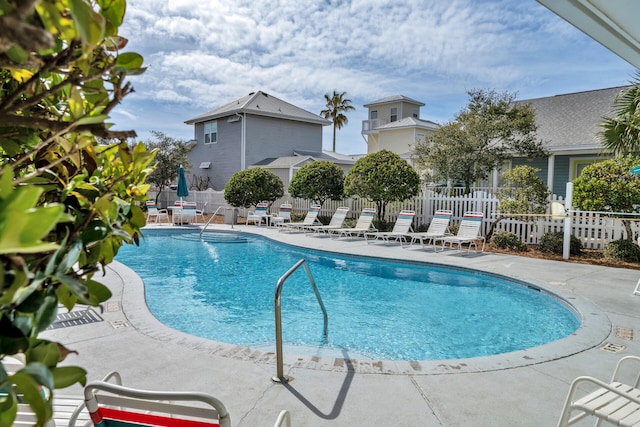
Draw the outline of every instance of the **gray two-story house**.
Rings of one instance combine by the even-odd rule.
[[[195,143],[189,155],[193,165],[192,175],[209,177],[211,189],[222,190],[233,173],[261,163],[268,158],[293,156],[295,151],[322,153],[322,127],[332,123],[315,114],[281,100],[262,91],[258,91],[185,121],[185,124],[194,125],[194,135]]]

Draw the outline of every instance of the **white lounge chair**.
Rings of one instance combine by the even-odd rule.
[[[272,216],[270,220],[271,224],[275,226],[280,226],[287,222],[291,222],[292,205],[289,203],[284,203],[280,205],[280,207],[277,216]]]
[[[610,381],[607,383],[589,376],[582,376],[575,379],[571,385],[557,427],[565,427],[570,426],[589,416],[598,417],[596,427],[603,421],[619,426],[640,426],[640,369],[634,370],[633,375],[633,380],[626,383],[622,381],[622,376],[630,373],[624,368],[631,363],[637,363],[636,368],[640,368],[640,357],[634,356],[627,356],[619,360]],[[577,397],[579,388],[583,394],[585,389],[594,390],[581,397]]]
[[[268,216],[268,202],[258,202],[254,211],[248,211],[246,222],[247,226],[251,220],[255,225],[260,226],[262,222],[262,219]]]
[[[407,236],[411,238],[411,245],[416,242],[420,242],[421,246],[425,247],[425,242],[430,243],[432,247],[436,250],[435,239],[447,236],[447,231],[452,215],[452,210],[440,210],[435,212],[435,214],[432,219],[426,232],[421,232],[411,233]]]
[[[169,217],[167,209],[158,209],[154,201],[146,201],[147,213],[147,223],[153,218],[157,224],[157,222],[162,219],[166,219],[167,222],[169,222]]]
[[[365,240],[369,243],[380,240],[388,242],[392,239],[400,241],[401,245],[406,241],[406,237],[410,232],[412,223],[415,216],[415,211],[411,210],[402,210],[398,215],[397,219],[391,232],[370,232],[364,233]]]
[[[302,229],[305,231],[310,231],[314,233],[327,232],[333,229],[337,229],[342,228],[345,219],[350,209],[347,207],[338,207],[334,213],[330,222],[328,225],[315,225],[307,226]]]
[[[466,212],[459,226],[457,234],[454,236],[449,236],[433,239],[436,241],[442,241],[443,249],[448,242],[451,248],[452,247],[457,244],[458,246],[458,252],[462,250],[462,244],[468,243],[468,247],[467,251],[468,253],[473,245],[476,251],[478,250],[477,241],[482,240],[482,252],[484,251],[485,243],[485,239],[481,232],[481,227],[484,216],[482,212]]]
[[[131,388],[99,381],[95,381],[86,385],[84,391],[84,402],[89,413],[94,426],[99,427],[119,426],[143,427],[174,426],[231,427],[230,415],[222,402],[209,394],[198,392],[166,391],[151,391]],[[287,410],[282,410],[276,420],[274,427],[290,427],[290,416]],[[68,427],[75,427],[75,420],[71,420]]]
[[[56,391],[51,402],[53,416],[48,422],[44,423],[45,427],[66,426],[72,422],[87,426],[90,422],[90,417],[89,413],[85,408],[83,396],[72,396],[64,395]],[[37,418],[31,407],[25,403],[19,403],[16,417],[12,425],[15,427],[36,425]],[[25,367],[22,361],[12,357],[6,357],[1,361],[7,373],[12,374]],[[102,382],[113,381],[117,384],[121,383],[120,375],[116,371],[108,373],[103,379]]]
[[[373,232],[377,231],[373,225],[373,220],[376,214],[376,208],[364,208],[362,211],[356,224],[353,228],[340,228],[327,230],[330,234],[332,238],[347,237],[357,237],[367,232]]]
[[[319,213],[321,207],[316,205],[312,205],[309,209],[303,221],[293,223],[291,222],[283,224],[279,227],[279,231],[301,231],[306,227],[311,226],[315,224],[322,225],[317,217]]]

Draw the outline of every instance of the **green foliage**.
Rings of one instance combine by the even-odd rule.
[[[535,110],[528,104],[514,104],[515,95],[478,89],[469,91],[469,104],[456,115],[455,119],[436,130],[432,136],[423,142],[418,142],[414,148],[414,155],[417,166],[428,172],[426,178],[432,181],[459,181],[465,183],[466,193],[470,192],[471,185],[477,181],[487,178],[494,168],[501,166],[505,161],[516,154],[534,158],[547,157],[542,142],[536,138]]]
[[[616,154],[626,155],[629,154],[640,154],[640,72],[636,71],[636,75],[631,87],[620,92],[616,98],[614,109],[615,117],[606,117],[605,121],[602,125],[603,130],[600,134],[603,146],[608,150]]]
[[[550,192],[547,187],[543,182],[536,174],[540,170],[524,165],[505,171],[502,175],[504,183],[497,195],[499,202],[498,208],[500,212],[499,217],[492,223],[487,235],[490,240],[497,224],[502,220],[506,218],[512,218],[524,221],[529,221],[533,218],[521,214],[542,214],[546,213]]]
[[[521,252],[527,251],[527,245],[523,242],[520,239],[516,234],[504,231],[499,230],[494,233],[493,234],[490,240],[491,245],[496,248],[509,250]]]
[[[170,184],[177,179],[179,166],[183,165],[185,172],[189,172],[191,168],[191,162],[188,156],[190,149],[186,141],[176,139],[158,131],[152,131],[155,140],[151,140],[144,143],[148,151],[155,151],[155,158],[154,171],[147,177],[147,182],[155,185],[158,191],[157,196],[165,188],[169,187]]]
[[[542,180],[535,174],[541,170],[526,166],[519,166],[513,169],[503,172],[502,176],[504,183],[497,195],[499,202],[499,208],[501,215],[514,214],[544,214],[547,208],[550,192]]]
[[[77,303],[96,305],[111,297],[110,291],[93,277],[115,258],[122,243],[136,243],[146,220],[139,204],[145,200],[148,187],[145,183],[154,157],[140,144],[131,148],[125,143],[100,144],[97,139],[110,141],[135,137],[134,131],[112,131],[108,113],[133,89],[125,78],[142,72],[142,56],[121,51],[127,42],[117,34],[125,12],[126,0],[91,2],[87,0],[26,1],[0,1],[0,172],[0,358],[20,353],[24,354],[26,366],[10,376],[0,364],[0,388],[6,393],[0,402],[0,426],[12,425],[18,398],[30,404],[41,426],[51,417],[51,401],[44,398],[55,389],[86,381],[86,372],[80,367],[56,366],[63,357],[60,343],[39,338],[39,334],[55,320],[59,303],[70,309]]]
[[[580,176],[574,180],[573,203],[579,209],[586,210],[620,212],[635,212],[634,206],[640,199],[640,177],[631,173],[630,169],[640,164],[640,158],[632,156],[626,156],[602,161],[585,167]],[[628,239],[631,239],[633,235],[629,221],[623,221]]]
[[[629,212],[634,212],[634,206],[640,199],[640,177],[629,172],[631,168],[640,164],[640,157],[626,156],[597,162],[584,168],[580,176],[574,180],[573,201],[574,205],[580,209],[587,210],[605,210]]]
[[[312,200],[322,206],[327,199],[338,200],[342,199],[343,195],[344,172],[339,166],[329,161],[316,161],[303,166],[294,174],[288,189],[290,196]]]
[[[367,155],[356,162],[353,168],[349,170],[344,182],[344,191],[346,196],[359,196],[376,203],[378,220],[384,221],[386,206],[389,202],[403,201],[417,195],[420,188],[420,179],[418,174],[407,162],[391,151],[381,149],[381,151]]]
[[[355,110],[355,108],[351,104],[351,99],[345,99],[346,92],[338,92],[334,90],[332,95],[326,94],[324,95],[326,103],[326,108],[320,112],[321,116],[332,121],[333,123],[333,151],[336,152],[336,130],[341,128],[348,123],[348,118],[344,113]]]
[[[614,261],[636,262],[640,262],[640,247],[634,241],[627,239],[619,239],[611,242],[606,245],[603,252],[605,259],[616,260]]]
[[[227,183],[224,190],[224,198],[231,206],[248,208],[262,201],[272,202],[283,196],[283,184],[281,179],[270,171],[264,168],[256,167],[234,173],[231,178]]]
[[[564,232],[555,232],[551,233],[545,233],[538,242],[538,250],[549,253],[562,254],[563,252]],[[574,255],[578,255],[581,251],[583,247],[581,241],[576,237],[572,235],[570,238],[570,254]]]

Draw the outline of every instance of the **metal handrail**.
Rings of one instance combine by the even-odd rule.
[[[281,317],[281,294],[284,283],[288,277],[294,273],[301,265],[304,265],[307,277],[312,287],[319,304],[322,310],[324,319],[324,341],[327,342],[328,338],[328,315],[308,265],[305,259],[301,259],[282,276],[281,276],[276,285],[274,301],[275,315],[276,343],[276,351],[277,375],[271,378],[274,382],[285,383],[289,382],[291,378],[284,375],[283,368],[282,332]]]
[[[229,209],[234,209],[226,206],[219,206],[211,216],[209,219],[203,227],[199,234],[200,238],[207,227],[215,217],[220,209],[224,209],[228,210]],[[233,228],[233,222],[232,220],[231,228]]]

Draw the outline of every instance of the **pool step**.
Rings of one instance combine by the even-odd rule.
[[[210,243],[245,243],[249,240],[246,237],[234,234],[228,233],[204,232],[202,236],[198,233],[189,233],[172,236],[172,238],[179,240],[192,241],[202,241]]]

